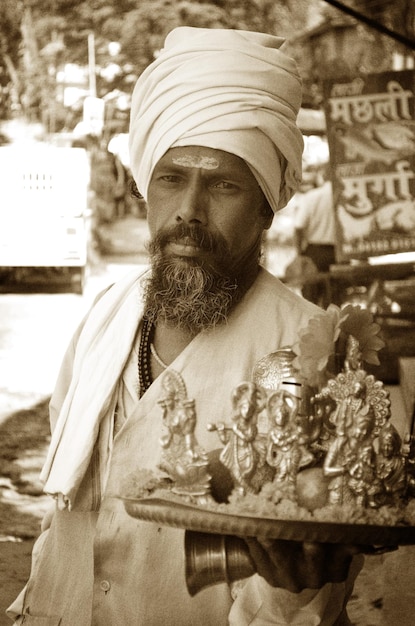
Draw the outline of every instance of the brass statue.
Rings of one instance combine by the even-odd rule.
[[[318,395],[319,401],[330,398],[336,403],[329,419],[333,428],[328,444],[323,466],[325,475],[332,479],[329,486],[329,503],[334,504],[354,503],[358,505],[375,507],[380,505],[382,491],[376,468],[376,453],[374,445],[375,439],[390,417],[390,399],[382,383],[369,374],[362,368],[361,355],[358,343],[351,334],[348,338],[344,369],[335,378],[331,379]]]
[[[397,504],[406,491],[408,478],[406,474],[406,460],[404,452],[402,439],[394,426],[389,422],[384,425],[379,434],[379,450],[376,461],[376,474],[382,485],[382,495],[381,502],[385,504]]]
[[[222,423],[209,425],[208,429],[212,431],[216,430],[224,447],[220,455],[220,460],[230,471],[235,482],[235,489],[242,495],[249,493],[257,493],[264,482],[265,452],[263,443],[258,435],[257,421],[258,415],[264,406],[265,397],[258,386],[251,382],[243,382],[236,387],[232,394],[232,406],[233,410],[232,421],[232,426],[226,426]]]
[[[351,505],[374,509],[384,505],[397,505],[409,494],[415,492],[415,464],[413,460],[413,441],[405,445],[390,422],[391,412],[389,395],[382,383],[363,369],[359,342],[349,334],[343,369],[313,394],[293,365],[293,353],[288,348],[274,352],[261,359],[253,373],[253,380],[241,382],[231,393],[231,423],[208,424],[208,430],[216,431],[223,446],[218,458],[231,474],[234,493],[240,496],[260,494],[264,486],[275,502],[282,497],[297,501],[297,480],[300,471],[309,466],[319,468],[327,483],[326,505]],[[166,432],[161,439],[162,455],[160,466],[172,480],[172,491],[201,503],[211,498],[207,453],[199,446],[194,433],[197,418],[195,402],[187,397],[184,381],[176,371],[166,371],[163,380],[164,397],[160,400]]]
[[[163,422],[168,432],[161,438],[162,454],[160,465],[160,469],[166,472],[173,481],[172,491],[177,494],[187,496],[201,503],[210,497],[210,476],[207,471],[208,459],[204,450],[199,446],[194,433],[197,418],[196,414],[195,401],[187,397],[186,387],[182,378],[177,372],[170,370],[164,374],[163,381],[164,397],[158,402],[163,410]]]
[[[355,503],[362,506],[376,505],[375,495],[377,491],[375,469],[375,451],[373,445],[373,433],[375,425],[375,416],[373,408],[364,406],[349,418],[348,431],[343,431],[343,425],[331,444],[324,461],[324,474],[332,479],[329,485],[329,504],[336,504]]]
[[[284,391],[276,391],[269,396],[267,403],[267,412],[270,418],[271,426],[268,435],[268,439],[266,461],[275,471],[273,483],[288,493],[295,489],[299,468],[307,464],[313,460],[313,455],[307,448],[307,437],[302,433],[300,425],[297,419],[298,411],[298,401],[291,393]]]

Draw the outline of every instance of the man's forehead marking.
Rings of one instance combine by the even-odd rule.
[[[219,162],[216,158],[208,156],[198,155],[192,155],[188,154],[181,156],[172,156],[172,162],[176,165],[183,166],[181,167],[197,168],[211,170],[217,169],[219,166]]]

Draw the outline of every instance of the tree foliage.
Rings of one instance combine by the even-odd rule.
[[[13,80],[20,97],[29,94],[43,94],[42,98],[48,98],[47,89],[51,72],[67,63],[88,64],[88,34],[94,33],[99,95],[116,88],[129,90],[133,81],[153,59],[162,45],[167,32],[176,26],[219,27],[253,30],[282,35],[288,39],[288,51],[292,52],[301,66],[301,47],[290,46],[290,41],[313,24],[323,10],[337,12],[322,0],[0,0],[0,84]],[[386,0],[378,3],[382,9],[378,17],[395,28],[403,7],[413,30],[414,19],[413,0]],[[101,78],[101,70],[114,63],[122,69],[111,81]],[[108,46],[110,42],[119,42],[119,51],[114,57]],[[348,0],[357,8],[365,4],[356,0]]]
[[[17,5],[15,0],[3,0],[0,4],[0,84],[5,85],[12,77],[9,75],[14,72],[18,64],[20,40],[20,24],[22,17],[21,7]]]

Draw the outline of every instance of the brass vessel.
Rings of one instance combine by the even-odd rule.
[[[235,536],[185,531],[185,574],[187,589],[192,597],[204,588],[223,582],[230,583],[250,576],[255,573],[255,568],[250,558],[246,544],[243,540]]]

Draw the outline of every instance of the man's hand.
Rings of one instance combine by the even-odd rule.
[[[283,588],[294,593],[298,593],[307,588],[312,589],[319,589],[329,582],[337,583],[346,580],[353,556],[364,551],[364,547],[344,544],[329,544],[306,542],[252,538],[245,538],[243,538],[248,548],[250,556],[256,570],[271,586]]]

